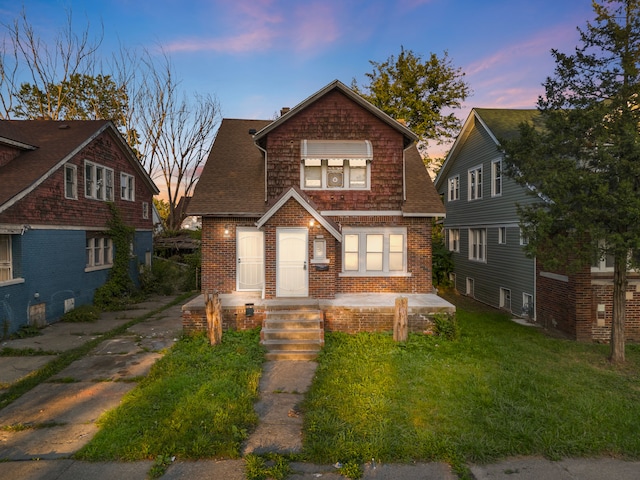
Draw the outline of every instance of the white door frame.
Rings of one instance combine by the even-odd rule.
[[[288,228],[283,227],[276,229],[276,297],[308,297],[308,229],[296,227]],[[281,243],[280,234],[293,233],[302,234],[304,241],[304,258],[296,258],[291,261],[294,263],[288,263],[284,255],[293,253],[300,254],[300,250],[283,249],[280,244]],[[283,282],[291,280],[290,276],[283,273],[287,270],[295,275],[297,280],[295,283],[299,287],[294,291],[286,287]]]
[[[236,232],[236,291],[261,291],[264,289],[265,265],[264,232],[256,228],[248,227],[237,227]],[[245,285],[249,279],[241,279],[241,266],[243,262],[243,258],[241,258],[241,252],[240,243],[244,234],[255,234],[260,243],[261,251],[255,256],[250,257],[244,260],[253,264],[261,270],[254,274],[254,281],[251,286]]]

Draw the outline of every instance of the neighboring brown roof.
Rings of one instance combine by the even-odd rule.
[[[253,133],[273,122],[268,120],[252,120],[224,119],[221,124],[207,161],[187,209],[187,215],[225,215],[258,217],[266,212],[264,188],[265,184],[264,155],[254,143]]]
[[[403,206],[403,215],[408,216],[445,216],[445,207],[433,184],[416,146],[415,145],[406,150],[405,156],[405,165],[406,201]]]
[[[24,149],[22,153],[0,169],[0,209],[16,196],[22,196],[32,188],[51,174],[105,130],[111,129],[113,135],[121,141],[124,150],[128,150],[137,167],[154,193],[158,193],[157,188],[148,176],[111,122],[106,120],[84,121],[18,120],[0,120],[0,141],[6,144],[16,142],[37,147],[33,149]]]

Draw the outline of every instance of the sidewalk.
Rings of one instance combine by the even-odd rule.
[[[118,406],[122,397],[136,385],[135,379],[146,375],[153,364],[182,335],[181,305],[168,306],[176,297],[155,297],[131,310],[105,314],[95,323],[57,323],[45,328],[40,336],[0,342],[0,348],[43,350],[47,355],[0,357],[0,390],[42,367],[62,353],[81,346],[130,321],[154,313],[144,320],[128,328],[125,333],[103,341],[90,352],[0,411],[0,480],[76,480],[80,479],[103,480],[121,478],[145,480],[154,465],[153,461],[129,462],[83,462],[70,459],[71,455],[87,443],[97,431],[96,421],[102,413]],[[256,406],[261,422],[245,447],[245,453],[271,451],[298,452],[302,449],[301,422],[296,407],[313,378],[316,365],[312,362],[266,362],[260,385],[261,399]],[[640,478],[640,462],[627,462],[608,459],[572,459],[555,462],[540,458],[526,457],[511,459],[492,465],[469,465],[472,475],[478,480],[526,480],[541,479],[576,480],[628,480]],[[243,460],[207,460],[187,462],[177,459],[162,476],[162,480],[205,479],[246,480]],[[453,480],[457,478],[448,465],[440,463],[364,465],[364,480]],[[334,466],[294,463],[288,480],[343,479]]]

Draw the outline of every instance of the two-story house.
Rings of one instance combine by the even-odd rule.
[[[114,256],[113,242],[107,233],[107,223],[111,216],[109,203],[115,204],[126,224],[135,228],[135,237],[131,250],[131,275],[136,278],[140,264],[150,264],[152,255],[152,197],[159,191],[111,121],[0,120],[0,322],[5,336],[27,325],[42,326],[57,319],[73,307],[92,302],[95,289],[106,281]]]
[[[536,259],[526,257],[522,248],[527,240],[521,236],[516,206],[544,200],[533,195],[504,174],[503,155],[500,150],[500,141],[515,138],[519,133],[519,126],[523,121],[537,125],[541,120],[538,110],[495,109],[475,108],[471,112],[435,180],[436,188],[445,200],[447,215],[445,222],[445,240],[454,260],[453,282],[457,290],[489,305],[500,308],[581,341],[607,341],[610,336],[612,308],[613,268],[610,258],[597,259],[579,272],[549,271]],[[627,294],[627,310],[626,331],[628,340],[640,340],[640,274],[630,272]]]
[[[278,300],[300,305],[310,302],[322,311],[328,328],[356,331],[389,328],[388,317],[362,313],[356,320],[353,313],[327,313],[330,305],[375,306],[375,300],[365,294],[414,295],[409,301],[410,308],[419,301],[454,308],[433,294],[431,263],[431,233],[433,220],[444,215],[444,208],[418,153],[416,135],[338,81],[334,81],[292,109],[284,109],[277,121],[224,119],[188,208],[188,214],[202,216],[202,289],[224,293],[223,304],[232,304],[234,299],[253,298],[249,320],[243,310],[235,310],[225,318],[230,325],[248,321],[247,326],[259,324],[267,302]]]

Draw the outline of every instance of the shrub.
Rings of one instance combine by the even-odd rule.
[[[92,305],[82,305],[64,314],[60,321],[67,322],[94,322],[98,320],[101,312],[98,308]]]
[[[454,341],[458,339],[460,335],[460,330],[459,325],[457,319],[455,315],[440,314],[436,314],[434,317],[435,332],[438,336],[446,338],[448,340]]]

